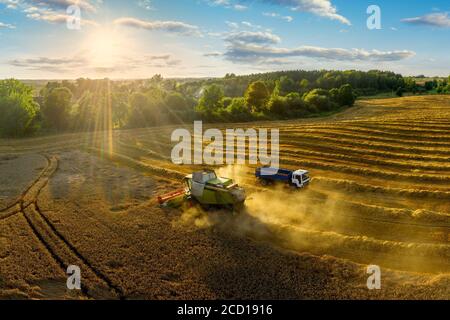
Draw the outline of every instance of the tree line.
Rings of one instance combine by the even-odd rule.
[[[243,122],[247,121],[301,118],[335,111],[353,105],[358,96],[373,95],[385,92],[394,92],[400,96],[407,92],[415,93],[428,92],[445,93],[450,92],[450,79],[428,81],[421,85],[411,78],[406,78],[392,72],[376,71],[288,71],[238,76],[229,73],[224,78],[206,79],[163,79],[159,74],[147,80],[112,81],[108,79],[94,80],[81,78],[74,81],[49,82],[36,94],[31,87],[15,79],[0,80],[0,135],[4,137],[19,137],[31,135],[38,132],[84,132],[89,131],[128,128],[137,128],[167,124],[186,123],[198,119],[210,122]]]

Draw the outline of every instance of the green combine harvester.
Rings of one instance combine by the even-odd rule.
[[[186,189],[177,191],[158,198],[159,203],[164,206],[168,206],[178,204],[184,200],[193,200],[199,203],[203,208],[208,209],[213,207],[226,208],[232,210],[240,210],[243,206],[246,199],[246,194],[244,189],[240,187],[231,179],[218,177],[214,171],[210,170],[203,170],[184,177],[184,182],[186,185]]]

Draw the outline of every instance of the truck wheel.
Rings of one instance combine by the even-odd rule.
[[[267,186],[269,184],[267,180],[263,179],[260,179],[260,184],[263,186]]]

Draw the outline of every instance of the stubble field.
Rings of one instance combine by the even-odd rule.
[[[173,165],[170,160],[172,127],[154,128],[106,133],[57,135],[21,140],[0,140],[0,299],[120,299],[389,299],[450,299],[450,98],[446,96],[407,97],[407,98],[359,101],[356,107],[329,118],[263,123],[213,125],[220,128],[279,128],[282,167],[309,169],[314,180],[307,190],[295,191],[281,187],[262,188],[255,180],[252,166],[226,166],[215,169],[223,176],[233,178],[247,189],[248,199],[242,213],[234,216],[223,210],[204,212],[200,208],[180,209],[162,209],[157,205],[156,196],[182,188],[182,177],[201,167]],[[79,265],[82,271],[82,292],[67,291],[65,269],[70,265]],[[382,290],[367,290],[367,265],[380,265],[382,272]]]

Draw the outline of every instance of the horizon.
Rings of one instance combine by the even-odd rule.
[[[87,79],[96,81],[100,80],[121,81],[139,81],[150,80],[156,73],[147,77],[137,78],[111,78],[107,77],[103,78],[78,77],[74,78],[28,78],[13,78],[22,82],[31,81],[45,81],[49,82],[68,81],[75,81],[78,79]],[[256,73],[247,73],[243,74],[233,73],[236,77],[246,77],[246,76],[280,72],[310,71],[325,71],[332,72],[336,71],[340,72],[351,71],[355,71],[366,72],[371,71],[390,72],[394,72],[390,70],[370,70],[366,71],[362,70],[346,69],[328,69],[320,70],[316,69],[314,70],[292,69],[287,69],[285,70],[280,70],[264,72]],[[164,77],[164,80],[201,80],[216,79],[220,79],[225,78],[226,74],[222,76],[210,77],[206,76],[202,77],[192,77],[188,76],[184,77]],[[395,73],[404,77],[408,77],[415,78],[423,77],[425,79],[444,79],[448,77],[442,76],[422,74],[418,74],[410,76],[405,75],[400,73]],[[0,78],[0,80],[6,80],[12,78]]]

